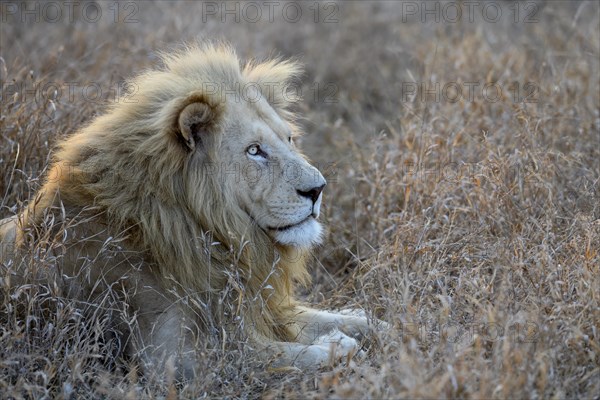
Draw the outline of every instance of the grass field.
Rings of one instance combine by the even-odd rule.
[[[244,349],[224,354],[218,349],[204,349],[204,374],[184,387],[136,376],[132,361],[113,358],[97,339],[107,322],[100,318],[84,321],[76,304],[31,287],[0,293],[0,398],[288,398],[599,398],[600,390],[600,13],[597,2],[487,2],[469,3],[370,1],[285,3],[281,2],[78,2],[71,7],[62,2],[17,2],[0,2],[0,82],[0,219],[20,211],[43,179],[54,144],[99,113],[122,91],[124,79],[158,62],[156,53],[199,38],[226,39],[245,57],[287,56],[301,60],[307,69],[298,89],[304,97],[300,110],[305,132],[300,145],[328,177],[323,214],[329,232],[312,265],[313,286],[300,295],[321,307],[360,307],[394,327],[381,334],[364,359],[315,371],[268,371]]]

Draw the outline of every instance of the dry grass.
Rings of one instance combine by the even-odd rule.
[[[120,21],[116,22],[112,3],[99,3],[103,14],[95,24],[82,17],[82,1],[71,24],[65,9],[57,22],[47,22],[56,15],[41,15],[40,23],[22,22],[7,4],[23,7],[21,2],[1,4],[0,71],[2,98],[0,105],[0,218],[17,213],[40,184],[52,146],[104,108],[89,83],[97,83],[108,102],[123,78],[156,62],[156,51],[200,36],[230,40],[244,57],[277,54],[299,57],[308,68],[301,88],[304,96],[304,150],[329,173],[324,219],[331,231],[313,266],[314,287],[304,296],[325,306],[356,305],[393,324],[365,359],[320,371],[271,372],[239,350],[202,349],[201,363],[206,373],[183,388],[166,381],[139,378],[133,361],[111,356],[118,342],[110,338],[107,316],[62,297],[59,288],[26,286],[0,297],[0,398],[184,398],[213,397],[378,398],[593,398],[600,395],[600,177],[600,40],[598,3],[553,2],[492,3],[504,12],[495,24],[482,18],[483,3],[474,9],[475,19],[451,23],[447,3],[428,2],[428,7],[440,6],[440,22],[422,22],[398,2],[322,2],[317,24],[313,2],[303,4],[301,21],[292,24],[280,16],[285,3],[276,3],[274,21],[269,23],[266,6],[258,23],[248,8],[237,24],[232,15],[206,16],[199,3],[128,2],[120,4]],[[439,96],[410,94],[411,84],[440,85]],[[49,82],[61,86],[61,98],[41,97],[39,88]],[[40,253],[33,268],[52,267],[52,258]],[[485,83],[496,83],[503,96],[494,102],[495,89],[482,93]],[[535,22],[522,22],[536,6]],[[465,89],[453,103],[455,84]],[[333,10],[337,22],[322,21]],[[132,11],[137,22],[122,21]],[[478,84],[471,99],[467,87]],[[517,4],[520,22],[513,21]],[[419,12],[424,3],[414,2]]]

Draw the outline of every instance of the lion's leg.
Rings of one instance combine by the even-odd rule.
[[[177,306],[172,306],[163,310],[143,310],[138,314],[140,334],[138,336],[139,343],[137,343],[138,352],[144,362],[144,373],[157,372],[161,374],[173,372],[177,374],[177,379],[191,379],[195,376],[194,364],[195,354],[192,337],[186,330],[186,319],[184,314]],[[174,370],[168,371],[171,365]]]
[[[338,330],[349,336],[356,338],[360,340],[376,327],[368,319],[362,311],[350,311],[334,312],[318,310],[302,306],[297,306],[293,315],[293,322],[297,336],[295,340],[301,343],[310,344],[319,338],[333,331]],[[377,322],[378,326],[386,323],[381,322]]]
[[[304,344],[296,342],[288,342],[274,341],[264,338],[258,338],[255,336],[253,342],[259,354],[268,359],[273,367],[285,367],[289,366],[303,368],[319,367],[331,364],[339,360],[346,360],[351,357],[360,352],[360,347],[358,341],[335,329],[319,337],[310,344]]]
[[[187,380],[195,377],[195,361],[196,353],[194,347],[193,323],[184,310],[175,300],[156,290],[154,284],[149,286],[147,276],[134,294],[128,295],[127,302],[132,309],[133,314],[129,319],[138,322],[128,330],[133,333],[132,338],[133,342],[130,351],[142,360],[144,374],[154,373],[161,375],[175,373],[178,380]]]

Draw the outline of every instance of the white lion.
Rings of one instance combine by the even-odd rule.
[[[137,319],[140,332],[129,332],[134,352],[146,362],[147,370],[162,365],[163,358],[177,354],[179,369],[186,378],[194,375],[193,340],[208,334],[209,326],[220,328],[228,321],[234,321],[259,355],[278,365],[319,366],[338,356],[350,356],[360,349],[356,339],[368,331],[371,323],[363,316],[320,311],[302,305],[292,296],[295,282],[308,282],[306,263],[311,247],[321,241],[322,228],[318,220],[326,179],[300,153],[292,140],[298,131],[288,107],[291,101],[285,88],[301,69],[295,62],[277,60],[241,65],[230,47],[205,44],[164,56],[165,67],[142,74],[129,83],[135,92],[122,99],[80,131],[60,144],[45,183],[21,215],[0,221],[0,236],[4,249],[4,268],[17,279],[25,274],[23,259],[29,248],[39,243],[40,237],[61,236],[61,246],[55,246],[57,275],[73,297],[91,298],[110,289]]]

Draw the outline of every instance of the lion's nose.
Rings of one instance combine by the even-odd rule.
[[[307,191],[297,190],[297,193],[301,196],[308,198],[312,200],[313,204],[318,200],[319,196],[323,190],[325,186],[325,184],[322,185],[311,189]]]

